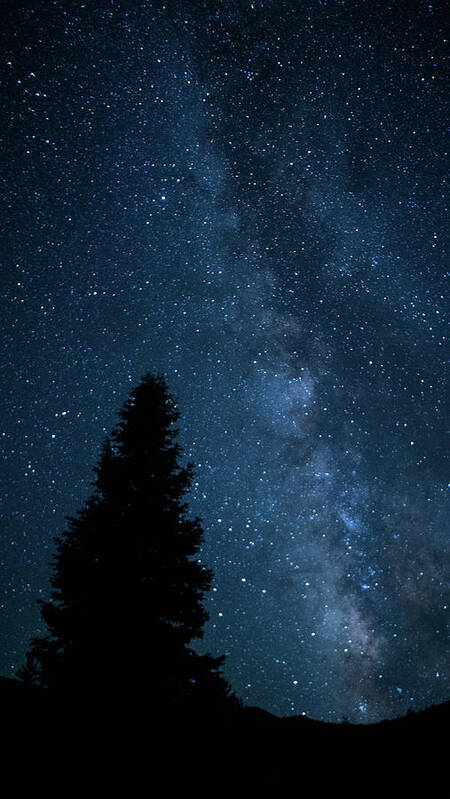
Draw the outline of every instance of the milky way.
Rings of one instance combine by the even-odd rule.
[[[181,413],[180,436],[186,455],[196,466],[189,507],[204,520],[205,540],[201,558],[215,571],[202,650],[227,654],[224,674],[243,701],[282,715],[303,713],[326,720],[376,721],[448,699],[448,636],[449,568],[446,435],[445,144],[446,95],[443,5],[417,2],[157,2],[53,2],[5,3],[2,26],[2,270],[1,293],[3,422],[1,561],[2,674],[14,676],[32,636],[43,632],[36,600],[47,595],[54,536],[64,530],[64,516],[81,507],[89,492],[101,442],[116,421],[117,411],[145,372],[164,372]]]

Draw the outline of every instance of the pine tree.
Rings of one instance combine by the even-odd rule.
[[[192,466],[179,465],[181,450],[176,441],[179,414],[162,377],[147,374],[120,411],[118,424],[103,446],[94,484],[95,493],[75,517],[68,517],[68,529],[56,541],[50,601],[41,603],[41,614],[48,628],[48,635],[33,639],[21,677],[24,681],[67,696],[102,699],[136,696],[160,710],[180,707],[237,704],[220,672],[223,659],[195,653],[188,645],[193,639],[201,637],[208,617],[203,605],[204,596],[210,585],[212,574],[197,560],[203,533],[199,519],[188,520],[184,498],[192,480]]]

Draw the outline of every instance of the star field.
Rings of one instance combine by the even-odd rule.
[[[89,495],[100,446],[128,395],[145,372],[164,372],[181,413],[180,439],[196,473],[189,507],[204,520],[205,539],[201,558],[215,573],[207,608],[211,616],[199,649],[227,655],[224,674],[241,700],[282,715],[303,713],[324,720],[376,721],[448,699],[449,538],[448,533],[446,271],[446,36],[442,4],[422,2],[286,2],[282,0],[173,2],[36,0],[4,4],[1,36],[2,328],[1,600],[2,673],[12,677],[21,665],[31,636],[42,634],[37,600],[48,593],[53,538]]]

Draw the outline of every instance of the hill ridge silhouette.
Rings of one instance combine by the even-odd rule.
[[[192,711],[187,715],[180,715],[167,709],[167,713],[152,716],[150,708],[131,707],[125,710],[127,694],[126,687],[112,697],[107,710],[103,707],[80,706],[77,696],[77,707],[70,705],[70,697],[55,697],[55,703],[51,692],[24,684],[18,680],[0,676],[0,701],[4,718],[41,721],[45,718],[45,722],[50,728],[53,722],[56,726],[61,723],[61,715],[65,715],[65,723],[70,724],[78,713],[90,715],[96,722],[102,724],[102,712],[106,712],[104,722],[109,724],[114,717],[119,726],[124,714],[130,719],[144,710],[154,724],[162,728],[173,725],[199,727],[209,724],[245,731],[264,731],[275,730],[284,737],[311,736],[322,739],[366,739],[390,740],[398,737],[407,738],[437,737],[446,740],[450,726],[450,701],[433,705],[418,711],[409,711],[403,716],[371,723],[333,722],[317,720],[304,715],[278,716],[264,709],[254,706],[244,706],[221,714],[205,712],[203,708],[197,713]]]

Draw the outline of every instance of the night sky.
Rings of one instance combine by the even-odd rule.
[[[180,441],[196,468],[190,500],[191,515],[201,515],[205,532],[202,560],[215,571],[207,606],[211,617],[198,650],[227,655],[224,674],[242,701],[281,715],[302,714],[325,720],[375,721],[449,699],[449,552],[446,453],[446,270],[445,143],[446,100],[444,3],[349,1],[217,0],[183,2],[20,0],[1,3],[1,352],[2,428],[0,562],[1,674],[12,677],[21,665],[31,636],[45,633],[36,601],[48,594],[53,537],[65,529],[64,516],[79,510],[90,493],[101,442],[116,422],[118,411],[145,372],[163,372],[181,413]]]

